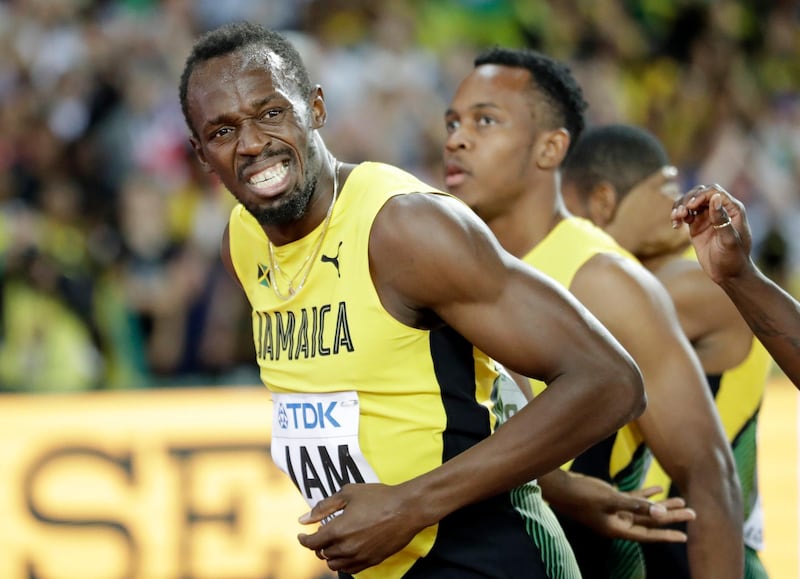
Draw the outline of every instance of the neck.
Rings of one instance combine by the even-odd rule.
[[[339,162],[323,147],[320,152],[323,157],[319,172],[317,184],[314,192],[309,200],[305,213],[300,219],[287,224],[264,226],[264,230],[272,244],[276,246],[284,245],[305,237],[324,221],[334,200],[334,183],[340,191],[344,180],[340,178],[342,171]],[[339,178],[335,177],[338,169]]]
[[[569,216],[555,184],[549,187],[530,188],[517,199],[515,203],[505,208],[503,212],[486,221],[488,225],[504,248],[516,257],[522,258],[544,239],[560,221]]]

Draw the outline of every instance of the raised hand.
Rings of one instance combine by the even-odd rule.
[[[750,257],[752,239],[743,204],[732,196],[718,184],[708,186],[702,185],[692,189],[674,203],[671,217],[673,227],[678,228],[684,223],[688,224],[691,238],[701,264],[706,273],[717,283],[722,283],[726,280],[740,275],[745,271],[754,267]]]

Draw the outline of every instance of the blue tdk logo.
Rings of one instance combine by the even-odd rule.
[[[341,428],[340,424],[333,416],[333,412],[337,405],[337,402],[329,402],[325,408],[322,402],[315,403],[294,403],[280,404],[278,418],[279,426],[283,429],[291,427],[295,429],[314,429]]]

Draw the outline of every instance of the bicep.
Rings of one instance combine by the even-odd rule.
[[[674,307],[666,290],[649,272],[637,266],[626,266],[614,274],[608,274],[609,268],[594,275],[591,293],[584,302],[606,325],[633,357],[641,369],[648,401],[647,409],[636,421],[648,445],[672,478],[681,478],[685,467],[698,461],[699,456],[728,445],[699,361],[681,327]]]
[[[569,369],[582,366],[596,369],[607,360],[610,369],[626,354],[601,324],[563,288],[539,272],[505,251],[488,228],[464,205],[454,199],[425,197],[421,199],[404,199],[382,210],[377,228],[373,228],[370,247],[371,262],[377,264],[392,262],[391,268],[383,266],[377,276],[381,285],[390,285],[393,291],[409,308],[430,310],[481,350],[510,369],[525,375],[550,381]]]

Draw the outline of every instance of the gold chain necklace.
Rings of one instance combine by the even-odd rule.
[[[331,160],[335,162],[335,168],[333,178],[333,190],[332,199],[317,240],[312,251],[307,255],[300,268],[294,276],[289,277],[280,267],[275,257],[273,243],[268,239],[269,261],[271,285],[276,296],[282,300],[287,300],[301,291],[308,278],[320,251],[331,220],[333,208],[337,198],[338,188],[338,178],[342,163],[337,161],[331,156]],[[287,282],[287,294],[282,293],[278,287],[277,274],[281,275]],[[302,277],[295,287],[295,282],[302,273]]]

